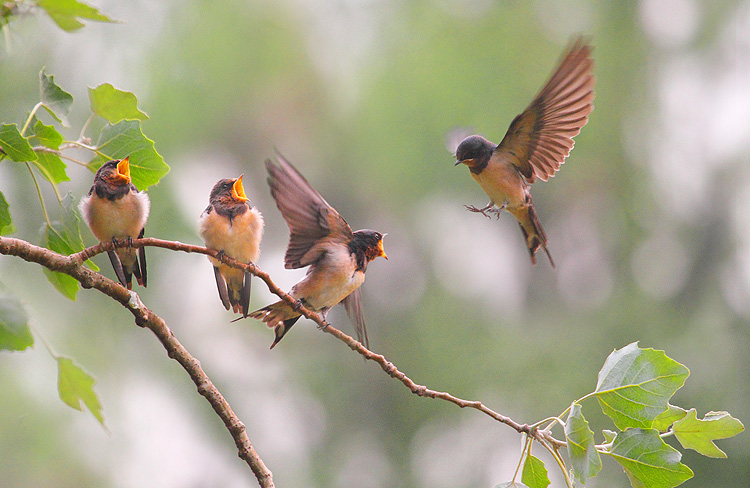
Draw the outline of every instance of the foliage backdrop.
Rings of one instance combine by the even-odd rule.
[[[198,243],[196,220],[216,179],[245,174],[246,192],[267,218],[260,266],[286,289],[301,276],[281,266],[288,232],[268,193],[262,161],[276,148],[291,160],[353,227],[385,231],[389,260],[372,263],[363,292],[373,350],[384,354],[417,382],[467,398],[475,398],[523,423],[557,414],[594,385],[596,373],[609,352],[631,342],[664,350],[693,371],[675,400],[700,409],[724,408],[743,421],[749,419],[750,222],[746,209],[750,203],[750,95],[750,6],[745,2],[652,1],[634,2],[507,2],[230,1],[138,2],[101,1],[97,7],[123,24],[91,24],[72,34],[63,33],[46,16],[33,16],[12,24],[0,62],[0,111],[4,120],[21,121],[38,98],[38,74],[42,67],[77,98],[69,117],[72,140],[88,115],[87,89],[105,83],[138,94],[144,130],[172,170],[149,194],[153,204],[146,235]],[[149,249],[150,287],[139,292],[145,303],[166,319],[234,407],[279,486],[489,487],[512,476],[520,447],[515,433],[472,412],[416,397],[305,321],[270,353],[271,332],[252,320],[233,323],[219,302],[206,257]],[[40,349],[0,356],[0,471],[10,487],[255,486],[219,421],[150,334],[134,327],[128,315],[96,293],[80,292],[75,303],[51,289],[41,271],[17,259],[0,259],[0,284],[25,300],[35,328],[58,353],[69,355],[94,376],[109,434],[90,417],[67,408],[57,399],[54,361]],[[596,109],[566,164],[552,181],[535,185],[533,195],[558,266],[554,271],[543,261],[531,268],[516,222],[507,214],[495,222],[464,211],[462,204],[485,204],[484,194],[444,148],[448,131],[466,125],[496,141],[539,89],[571,36],[581,32],[593,36],[597,81]],[[697,475],[683,486],[745,486],[750,476],[750,441],[745,434],[719,443],[730,459],[714,461],[688,451],[683,459]],[[18,236],[38,243],[43,217],[25,168],[0,162],[0,189],[8,200]],[[61,189],[80,198],[92,184],[90,171],[71,166]],[[589,486],[629,486],[619,469],[610,463]],[[273,298],[257,281],[252,302],[260,307]],[[330,320],[348,330],[344,313],[331,313]],[[109,274],[109,265],[101,255],[95,261]]]

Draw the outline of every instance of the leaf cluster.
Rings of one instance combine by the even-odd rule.
[[[67,163],[80,164],[94,172],[106,161],[130,156],[133,184],[143,190],[157,183],[170,169],[156,149],[153,142],[143,132],[141,123],[149,117],[137,107],[137,99],[133,93],[120,90],[107,83],[88,90],[91,115],[76,140],[67,140],[56,126],[69,127],[68,117],[74,101],[73,96],[58,85],[53,76],[42,70],[39,76],[40,100],[30,112],[24,124],[7,123],[0,125],[0,159],[26,165],[34,181],[45,218],[42,235],[42,244],[53,251],[67,255],[84,250],[83,242],[80,231],[80,222],[73,195],[61,196],[58,185],[70,180],[67,174]],[[74,279],[61,273],[45,271],[46,276],[63,295],[74,300],[79,287]],[[58,201],[60,218],[52,219],[41,194],[37,175],[47,181],[53,188]],[[14,230],[10,205],[0,191],[0,235],[10,235]],[[106,121],[94,143],[86,132],[95,116]],[[81,161],[66,154],[73,149],[83,149],[93,154],[88,161]],[[37,117],[42,110],[50,116],[52,124],[47,125]],[[86,262],[93,269],[97,269],[93,263]]]
[[[68,255],[84,250],[76,199],[71,192],[62,197],[58,186],[71,179],[67,176],[67,163],[73,163],[87,167],[93,173],[106,161],[130,156],[134,185],[144,189],[156,184],[170,170],[142,129],[141,122],[148,119],[148,115],[138,109],[137,99],[133,93],[120,90],[107,83],[88,89],[91,115],[75,140],[67,140],[61,131],[70,126],[68,118],[74,101],[73,96],[58,85],[53,76],[42,70],[39,75],[39,102],[32,108],[23,124],[7,123],[0,124],[0,162],[25,165],[33,180],[45,220],[42,228],[41,245],[60,254]],[[54,354],[49,346],[44,344],[58,364],[58,387],[60,398],[68,405],[79,410],[85,405],[98,421],[104,425],[101,405],[93,389],[94,379],[70,359]],[[28,315],[18,299],[8,294],[0,294],[0,350],[20,351],[32,346],[34,342],[28,322]],[[72,30],[83,26],[75,17],[103,20],[108,19],[74,1],[47,0],[39,3],[62,28]],[[59,292],[71,300],[75,300],[80,284],[69,275],[43,268],[46,277]],[[0,191],[0,235],[9,235],[15,232],[10,205]],[[53,219],[43,198],[39,183],[40,178],[45,180],[54,190],[59,206],[59,218]],[[93,144],[86,132],[91,122],[96,116],[106,121]],[[93,154],[88,161],[81,161],[66,154],[72,149],[84,149]],[[43,111],[52,120],[46,125],[39,117]],[[89,259],[85,264],[95,272],[99,269]]]
[[[567,465],[559,455],[555,457],[564,473],[569,487],[574,485],[568,471],[574,479],[584,483],[602,470],[602,456],[608,456],[621,465],[634,488],[671,488],[681,484],[693,476],[691,469],[681,462],[681,453],[665,442],[665,438],[674,436],[683,448],[694,450],[708,457],[727,457],[714,443],[715,440],[731,437],[744,431],[743,423],[726,412],[710,412],[699,420],[695,409],[686,410],[668,403],[675,392],[683,386],[689,375],[688,368],[667,356],[664,351],[640,348],[636,342],[610,353],[599,373],[595,390],[572,403],[569,408],[542,430],[547,432],[556,425],[563,426],[568,460]],[[531,488],[545,488],[550,484],[542,461],[530,454],[531,439],[527,443],[521,483],[512,482],[497,486],[525,486]],[[603,443],[597,445],[594,433],[583,414],[582,401],[593,397],[597,399],[603,413],[611,419],[616,430],[602,429]]]

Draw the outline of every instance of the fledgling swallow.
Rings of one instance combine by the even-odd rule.
[[[218,250],[222,255],[226,255],[244,263],[256,262],[260,254],[260,245],[264,228],[264,221],[260,212],[249,203],[242,184],[243,174],[234,179],[222,179],[215,184],[210,194],[209,204],[199,218],[200,234],[205,243],[206,247]],[[241,313],[244,317],[248,316],[252,274],[223,264],[220,258],[209,257],[209,261],[213,264],[215,277],[220,298],[225,308],[229,310],[231,306],[235,313]]]
[[[110,160],[99,168],[94,177],[94,183],[87,195],[81,199],[79,206],[82,215],[95,237],[102,242],[117,239],[125,239],[130,240],[143,237],[150,209],[150,201],[145,192],[139,192],[131,182],[129,162],[129,156],[121,160]],[[145,252],[145,246],[136,250],[130,247],[123,247],[107,252],[119,282],[130,290],[132,287],[131,279],[134,274],[139,284],[145,287],[147,283],[147,274]]]
[[[593,73],[592,47],[579,37],[571,46],[546,84],[524,112],[514,119],[501,143],[497,145],[478,135],[468,136],[456,148],[456,165],[463,164],[469,167],[472,176],[490,198],[490,202],[481,209],[471,206],[466,206],[468,210],[481,213],[489,218],[487,211],[498,213],[504,208],[518,220],[534,265],[536,251],[542,246],[554,268],[554,263],[547,247],[547,238],[534,209],[530,193],[530,185],[538,178],[544,181],[553,176],[569,154],[574,144],[573,139],[587,122],[593,107],[595,77]]]
[[[276,164],[269,160],[265,161],[272,195],[290,230],[290,239],[285,258],[285,268],[293,269],[309,266],[306,277],[295,285],[289,294],[311,310],[320,312],[325,320],[328,310],[342,301],[349,316],[354,321],[359,341],[369,348],[360,292],[360,287],[364,281],[368,263],[380,256],[387,258],[383,245],[384,234],[371,230],[359,230],[354,233],[346,222],[287,160],[278,155]],[[284,301],[279,301],[249,314],[274,328],[275,338],[271,348],[275,346],[299,319],[301,315]]]

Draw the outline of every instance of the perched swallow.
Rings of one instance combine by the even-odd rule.
[[[199,218],[200,234],[208,248],[219,250],[222,256],[226,255],[244,263],[256,262],[260,254],[259,248],[264,228],[264,221],[260,212],[249,204],[242,182],[243,174],[235,179],[223,179],[217,182],[210,193],[209,204]],[[243,317],[248,316],[252,274],[222,264],[221,258],[208,257],[213,266],[215,277],[220,298],[225,308],[229,311],[231,305],[235,313],[242,313]]]
[[[139,192],[131,182],[129,163],[129,156],[124,159],[109,161],[99,168],[94,178],[94,183],[89,192],[80,202],[79,208],[84,219],[97,239],[103,242],[118,239],[131,239],[144,237],[144,228],[150,212],[150,201],[145,192]],[[134,274],[140,286],[147,286],[147,272],[144,246],[137,250],[127,247],[107,252],[119,282],[130,290],[132,288],[131,279]]]
[[[456,165],[463,164],[469,167],[472,176],[490,198],[490,202],[482,209],[466,205],[468,210],[481,213],[489,218],[487,211],[498,213],[504,208],[517,219],[522,230],[533,264],[537,250],[542,246],[554,268],[554,263],[547,247],[547,238],[534,209],[530,193],[530,185],[538,178],[544,181],[553,176],[570,152],[574,144],[573,139],[587,122],[593,107],[595,77],[592,73],[593,63],[591,56],[592,48],[580,37],[572,45],[549,80],[525,111],[515,118],[500,144],[496,145],[478,135],[468,136],[456,148]]]
[[[350,318],[354,321],[359,341],[369,347],[359,288],[364,281],[368,263],[380,256],[388,259],[382,245],[384,234],[371,230],[359,230],[354,233],[346,222],[305,179],[294,167],[281,156],[277,156],[278,165],[266,160],[271,193],[290,230],[290,239],[285,258],[285,268],[293,269],[309,266],[306,277],[292,288],[289,294],[309,309],[321,312],[324,320],[329,309],[342,301]],[[279,301],[249,314],[274,328],[275,338],[271,348],[277,344],[302,315],[284,301]]]

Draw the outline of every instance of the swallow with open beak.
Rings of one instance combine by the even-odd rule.
[[[95,237],[101,242],[119,239],[130,240],[143,237],[144,229],[150,210],[150,201],[145,192],[141,192],[131,183],[129,157],[119,160],[111,160],[100,167],[94,176],[94,183],[87,195],[81,199],[79,206],[82,215]],[[145,246],[136,250],[129,246],[119,248],[115,251],[108,251],[109,258],[120,283],[129,289],[133,288],[131,281],[133,274],[141,286],[147,286],[147,275],[145,253]]]
[[[387,259],[383,246],[384,234],[371,230],[360,230],[353,232],[346,222],[305,179],[289,162],[279,155],[276,164],[269,160],[265,161],[272,195],[290,230],[290,240],[285,257],[285,268],[293,269],[309,266],[306,277],[294,286],[289,294],[311,310],[320,312],[324,320],[329,309],[343,301],[346,311],[355,324],[358,340],[369,348],[369,344],[361,302],[360,287],[364,281],[368,263],[381,256]],[[271,348],[277,344],[302,315],[291,306],[282,300],[249,314],[274,328],[275,338]]]
[[[221,258],[226,255],[244,263],[256,262],[260,254],[260,245],[264,228],[264,221],[260,212],[249,203],[242,184],[243,174],[234,179],[222,179],[215,184],[210,194],[208,206],[199,218],[200,233],[207,247],[218,250],[221,254],[220,258],[208,257],[214,268],[214,272],[220,299],[225,308],[229,311],[230,305],[235,313],[241,313],[244,317],[248,316],[252,274],[223,264]]]
[[[546,236],[534,208],[530,193],[530,185],[538,178],[544,181],[553,176],[569,154],[574,144],[573,139],[587,122],[593,107],[595,77],[593,71],[592,48],[580,37],[570,47],[549,80],[525,111],[516,117],[499,145],[493,143],[478,135],[472,135],[461,141],[456,150],[456,165],[463,164],[469,167],[471,175],[489,197],[491,201],[481,209],[471,206],[466,206],[468,210],[481,213],[489,218],[487,211],[497,213],[504,209],[511,213],[519,222],[533,263],[535,265],[535,254],[540,247],[545,251],[553,267],[554,263],[548,249]]]

